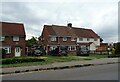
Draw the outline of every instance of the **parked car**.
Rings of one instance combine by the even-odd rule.
[[[45,53],[41,50],[37,49],[33,50],[31,50],[27,52],[27,55],[30,56],[41,56]]]
[[[76,53],[78,57],[79,56],[89,56],[90,52],[90,50],[86,47],[82,48],[79,48]]]
[[[61,47],[60,48],[59,55],[62,55],[67,56],[68,54],[67,47],[63,46]]]
[[[42,56],[43,55],[43,51],[42,51],[38,49],[37,49],[33,51],[33,54],[36,56]]]
[[[56,56],[67,56],[68,52],[67,53],[67,49],[63,48],[58,49],[60,48],[56,48],[56,49],[48,52],[49,55]]]
[[[61,50],[59,53],[59,55],[67,56],[68,53],[67,50]]]
[[[50,55],[55,56],[59,55],[59,48],[54,49],[56,50],[52,50],[47,53]]]

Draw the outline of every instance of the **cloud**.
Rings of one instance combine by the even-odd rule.
[[[43,26],[44,24],[48,24],[53,25],[51,24],[60,25],[67,25],[68,21],[69,22],[73,23],[73,26],[78,27],[84,27],[92,29],[97,33],[103,38],[105,42],[114,41],[116,42],[118,40],[117,37],[118,37],[117,34],[118,26],[117,28],[118,22],[117,24],[118,17],[117,4],[118,0],[89,0],[91,1],[85,0],[65,0],[67,1],[61,0],[47,0],[41,1],[35,0],[36,1],[32,2],[33,0],[26,0],[22,1],[15,0],[17,1],[12,0],[10,3],[10,0],[4,0],[4,2],[2,4],[2,14],[0,14],[1,18],[2,16],[2,21],[20,22],[24,23],[25,28],[27,36],[27,39],[31,37],[32,36],[40,36],[41,32],[42,32]]]

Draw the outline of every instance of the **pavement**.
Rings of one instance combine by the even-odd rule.
[[[50,70],[66,69],[71,68],[80,67],[91,66],[102,65],[109,64],[120,63],[118,60],[118,58],[99,58],[101,59],[97,59],[89,60],[79,61],[65,62],[58,62],[46,65],[40,65],[34,66],[30,66],[16,67],[6,68],[2,68],[0,72],[1,75],[6,74],[22,73],[25,72],[37,71]]]

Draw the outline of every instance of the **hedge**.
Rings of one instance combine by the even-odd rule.
[[[36,58],[7,58],[9,59],[4,59],[2,60],[2,64],[14,64],[21,63],[34,62],[39,62],[46,61],[44,59]]]

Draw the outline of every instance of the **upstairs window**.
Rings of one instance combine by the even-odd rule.
[[[89,37],[88,39],[87,37],[87,41],[90,41]]]
[[[13,36],[13,41],[19,41],[19,36]]]
[[[0,36],[0,41],[5,41],[5,36]]]
[[[63,37],[63,41],[67,41],[67,37]]]
[[[83,38],[79,38],[79,41],[83,41]]]
[[[52,37],[51,36],[50,41],[56,41],[56,37]]]
[[[72,36],[71,41],[75,41],[77,40],[73,37]]]
[[[97,41],[97,39],[94,39],[94,41]]]

